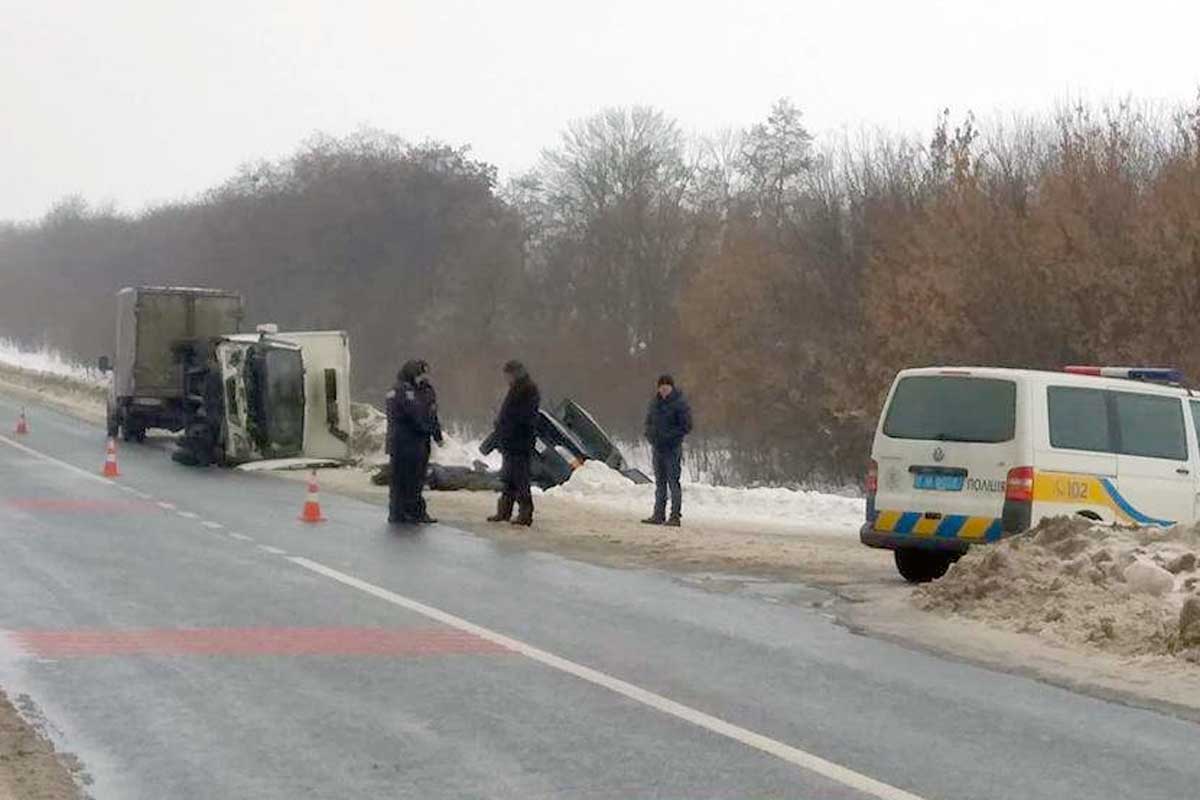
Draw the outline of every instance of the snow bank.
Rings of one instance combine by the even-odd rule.
[[[387,420],[384,412],[367,403],[356,403],[352,405],[354,431],[351,441],[352,455],[367,465],[377,465],[387,462],[385,447]],[[501,456],[495,452],[486,457],[478,452],[482,439],[472,437],[458,430],[450,429],[445,432],[445,444],[440,448],[435,445],[431,457],[432,462],[446,466],[472,467],[476,461],[485,463],[489,469],[498,470],[501,465]]]
[[[865,503],[861,498],[783,488],[733,488],[686,481],[684,485],[684,513],[686,518],[744,522],[856,533],[865,516]],[[576,471],[566,484],[549,490],[546,494],[613,509],[637,518],[644,517],[653,510],[654,486],[639,486],[602,463],[589,461]],[[368,467],[385,463],[386,415],[370,404],[357,403],[352,406],[354,432],[351,442],[352,454]],[[480,439],[455,430],[446,432],[445,447],[433,449],[431,461],[444,466],[472,467],[482,461],[491,470],[499,470],[503,459],[496,451],[484,458],[479,452]]]
[[[684,482],[684,519],[735,520],[754,523],[779,524],[856,533],[865,516],[865,500],[811,491],[802,491],[783,488],[736,488]],[[647,516],[653,509],[654,485],[635,485],[617,472],[598,462],[587,462],[577,470],[567,483],[549,490],[545,494],[602,506],[632,515]]]
[[[1176,654],[1200,662],[1200,639],[1190,642],[1188,630],[1200,599],[1200,574],[1197,570],[1200,536],[1196,528],[1134,529],[1094,526],[1086,520],[1058,518],[1045,521],[1032,531],[991,546],[973,548],[942,579],[915,590],[913,602],[925,610],[961,615],[1063,644],[1092,646],[1122,655]]]
[[[35,349],[26,348],[11,340],[0,338],[0,364],[25,371],[66,378],[91,386],[107,385],[107,377],[96,369],[85,366],[64,356],[61,352],[47,347]]]

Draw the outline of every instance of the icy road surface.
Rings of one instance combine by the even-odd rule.
[[[268,476],[177,467],[160,446],[124,447],[115,484],[96,478],[104,454],[101,429],[40,409],[30,437],[0,437],[0,685],[36,703],[61,747],[81,757],[95,798],[566,798],[1070,798],[1192,798],[1200,781],[1200,726],[933,657],[847,632],[811,608],[694,589],[658,572],[612,570],[502,547],[443,526],[401,536],[382,525],[378,507],[326,494],[324,526],[298,523],[304,487]],[[14,419],[19,405],[0,397],[0,421]]]

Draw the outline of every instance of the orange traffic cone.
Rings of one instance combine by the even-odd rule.
[[[110,478],[115,478],[120,475],[117,462],[115,438],[111,437],[107,440],[106,453],[106,457],[102,473],[103,477]]]
[[[316,471],[312,470],[308,484],[306,499],[300,519],[302,521],[308,523],[317,523],[326,521],[326,519],[322,514],[319,502]]]
[[[22,408],[16,425],[15,432],[16,435],[27,435],[29,431],[25,409]]]

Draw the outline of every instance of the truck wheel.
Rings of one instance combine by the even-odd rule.
[[[139,443],[144,442],[146,435],[146,429],[138,423],[131,423],[127,420],[122,426],[122,437],[124,441]]]
[[[954,554],[930,551],[914,548],[900,548],[893,551],[897,569],[904,579],[911,583],[923,583],[932,581],[942,577],[948,570],[951,564],[957,560],[958,556]]]

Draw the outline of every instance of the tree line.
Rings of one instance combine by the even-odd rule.
[[[897,368],[928,364],[980,364],[1050,368],[1073,362],[1173,364],[1200,376],[1200,356],[1190,322],[1200,291],[1200,108],[1161,109],[1132,103],[1065,107],[1051,115],[988,123],[941,114],[927,138],[874,133],[819,142],[806,130],[799,109],[784,99],[747,130],[692,138],[660,110],[645,108],[610,109],[572,124],[529,172],[500,183],[494,167],[442,142],[410,143],[380,132],[310,139],[291,157],[250,165],[202,196],[127,215],[67,198],[34,223],[0,225],[0,335],[53,344],[86,359],[111,350],[115,290],[134,283],[200,284],[239,289],[246,295],[251,318],[293,328],[345,328],[351,333],[357,394],[371,400],[383,394],[401,362],[417,355],[432,362],[445,414],[465,424],[486,425],[500,389],[499,365],[512,356],[525,359],[550,398],[574,397],[620,436],[636,437],[655,374],[672,370],[691,396],[706,443],[729,455],[725,480],[778,483],[852,480],[860,474],[883,393]]]

